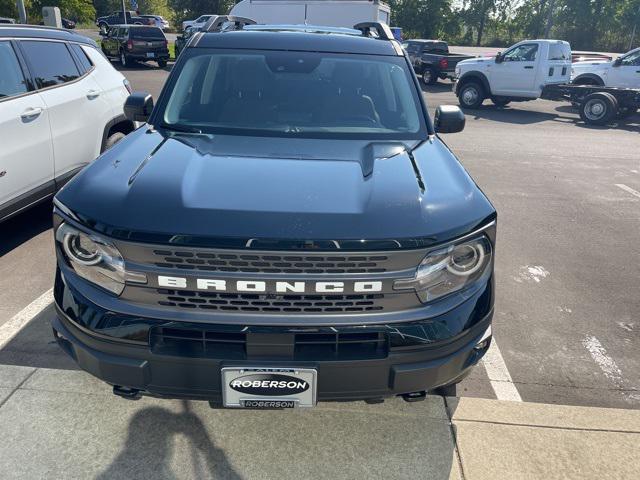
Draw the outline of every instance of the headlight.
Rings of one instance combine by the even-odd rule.
[[[454,292],[459,291],[479,280],[492,266],[492,250],[491,243],[485,235],[476,238],[449,245],[431,252],[426,256],[417,269],[415,278],[398,280],[394,284],[394,290],[404,290],[413,289],[424,304]]]
[[[78,275],[95,284],[117,295],[122,293],[125,283],[124,259],[114,245],[94,234],[87,234],[63,222],[57,229],[55,237],[69,264]]]

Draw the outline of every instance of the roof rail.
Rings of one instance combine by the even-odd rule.
[[[257,23],[256,21],[248,18],[236,16],[222,15],[210,18],[202,29],[203,32],[219,32],[229,30],[242,30],[245,25],[253,25]]]
[[[353,28],[362,32],[363,36],[370,37],[374,37],[372,30],[374,30],[376,33],[375,37],[385,40],[393,40],[395,39],[392,32],[387,24],[380,22],[362,22],[362,23],[355,24]]]

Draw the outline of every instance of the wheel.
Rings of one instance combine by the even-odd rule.
[[[453,383],[453,384],[442,386],[435,389],[432,393],[436,395],[439,395],[445,397],[455,397],[457,392],[457,383]]]
[[[165,60],[158,60],[158,64],[159,68],[165,68],[167,65],[167,61]]]
[[[122,67],[127,67],[130,65],[130,61],[129,59],[123,50],[121,50],[120,55],[120,60]]]
[[[624,119],[632,116],[639,111],[637,107],[620,107],[618,111],[618,118]]]
[[[421,75],[421,79],[424,85],[433,85],[437,83],[438,79],[436,71],[433,68],[429,67],[425,67]]]
[[[109,136],[105,142],[104,147],[101,153],[109,149],[125,137],[125,134],[121,132],[116,132]]]
[[[507,106],[511,101],[511,100],[504,98],[496,97],[492,97],[491,100],[494,105],[501,108]]]
[[[605,125],[611,121],[615,115],[618,109],[617,100],[611,94],[604,92],[597,92],[586,96],[580,105],[579,110],[580,116],[583,121],[588,124],[599,125]]]
[[[479,84],[475,82],[467,82],[460,87],[458,93],[458,98],[461,106],[470,109],[476,109],[481,106],[485,98],[485,93],[483,87]]]

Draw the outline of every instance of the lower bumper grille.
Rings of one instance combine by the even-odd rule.
[[[159,298],[158,304],[162,306],[189,309],[275,313],[282,312],[317,313],[334,313],[371,312],[384,310],[381,303],[384,299],[384,294],[340,295],[268,295],[200,292],[177,290],[158,289]]]
[[[389,349],[388,335],[384,332],[312,333],[293,333],[286,335],[253,334],[249,333],[177,327],[158,327],[151,330],[150,339],[151,350],[154,354],[165,355],[236,360],[241,360],[269,356],[282,359],[306,361],[352,360],[384,358],[388,355]]]

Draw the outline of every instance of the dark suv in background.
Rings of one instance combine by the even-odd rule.
[[[101,46],[103,53],[110,59],[118,59],[124,68],[130,65],[135,60],[146,61],[150,60],[156,61],[160,68],[164,68],[169,58],[168,42],[162,30],[157,27],[130,25],[119,25],[110,28],[106,35],[103,38]]]
[[[437,134],[461,131],[466,120],[457,106],[439,106],[432,121],[407,56],[386,25],[366,22],[350,29],[304,26],[260,26],[247,19],[219,17],[191,39],[170,75],[155,108],[150,94],[132,94],[124,105],[129,118],[148,122],[93,163],[55,197],[54,228],[58,261],[54,292],[57,314],[52,326],[59,345],[84,369],[113,385],[115,394],[132,399],[144,394],[202,399],[229,407],[262,408],[311,407],[319,400],[378,400],[399,394],[408,401],[419,400],[435,388],[448,395],[490,347],[494,296],[495,209]],[[220,32],[215,23],[230,24]]]
[[[97,18],[95,24],[99,27],[101,32],[105,33],[108,29],[111,26],[123,24],[138,25],[155,25],[155,20],[138,16],[135,11],[126,11],[126,21],[122,11],[118,11],[105,16],[99,17]]]

